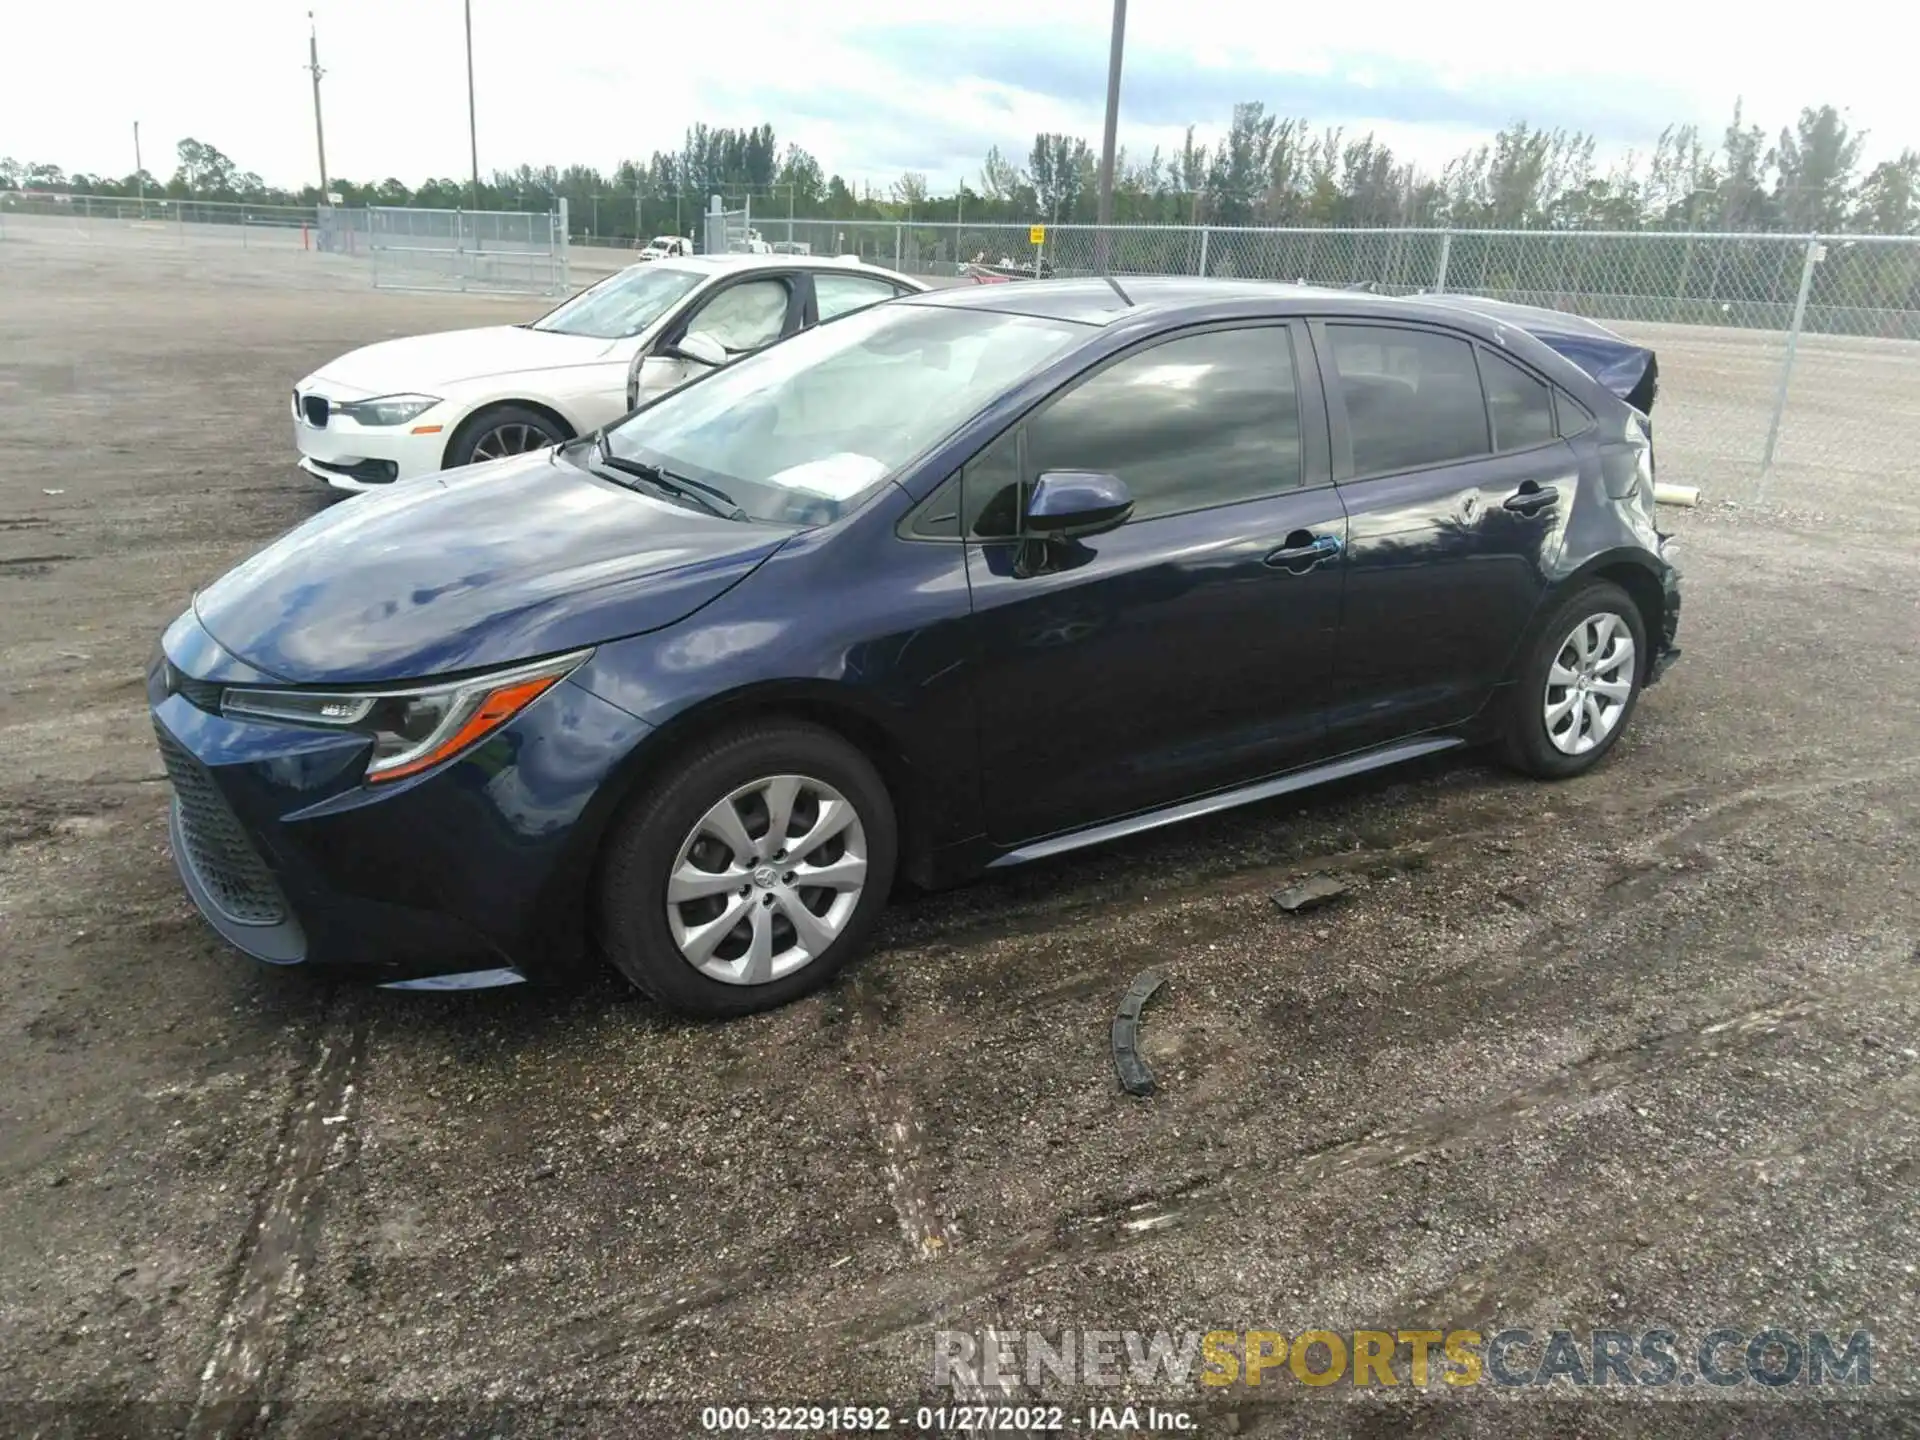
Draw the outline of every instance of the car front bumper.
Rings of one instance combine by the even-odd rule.
[[[266,963],[353,971],[376,982],[434,989],[507,982],[569,960],[579,951],[581,902],[606,779],[648,727],[569,681],[554,687],[506,726],[451,762],[420,776],[372,788],[361,782],[369,742],[356,735],[235,718],[215,710],[221,675],[206,676],[210,637],[188,616],[168,631],[173,677],[157,664],[147,684],[153,726],[173,790],[168,834],[185,889],[212,927],[238,949]]]
[[[367,398],[321,381],[310,381],[292,393],[293,438],[301,469],[337,488],[357,493],[440,471],[451,432],[440,404],[404,425],[364,427],[335,409],[336,402]]]

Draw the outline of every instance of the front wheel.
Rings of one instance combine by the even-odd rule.
[[[867,758],[837,735],[814,725],[782,722],[753,725],[722,734],[684,758],[626,809],[604,852],[598,891],[597,933],[607,958],[636,986],[670,1008],[706,1018],[740,1015],[785,1004],[822,985],[864,946],[885,904],[896,864],[896,821],[886,786]]]
[[[454,468],[544,449],[567,438],[553,419],[534,410],[515,405],[495,405],[477,412],[460,425],[447,447],[443,467]]]
[[[1502,745],[1507,761],[1520,771],[1543,778],[1566,778],[1586,772],[1616,743],[1637,705],[1648,653],[1644,620],[1630,596],[1609,581],[1585,586],[1558,606],[1540,632],[1509,698]]]

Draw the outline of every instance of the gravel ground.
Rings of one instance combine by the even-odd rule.
[[[291,467],[283,397],[291,380],[348,347],[390,335],[537,313],[542,302],[371,293],[361,272],[281,256],[17,241],[0,245],[0,737],[0,1049],[0,1429],[155,1429],[200,1434],[697,1434],[702,1403],[953,1403],[930,1383],[935,1330],[1473,1329],[1873,1331],[1872,1388],[1410,1388],[1316,1387],[1014,1384],[987,1397],[1105,1404],[1157,1399],[1207,1433],[1887,1433],[1915,1423],[1920,937],[1920,513],[1896,476],[1773,492],[1776,505],[1674,512],[1688,583],[1680,661],[1607,764],[1583,781],[1541,787],[1471,760],[1401,772],[897,905],[875,953],[819,998],[718,1028],[666,1018],[615,983],[459,997],[401,996],[264,971],[224,947],[194,915],[172,870],[140,674],[155,637],[197,585],[329,501]],[[1765,406],[1767,367],[1736,362],[1740,341],[1668,332],[1662,421],[1679,438],[1716,407]],[[1171,976],[1143,1026],[1160,1093],[1132,1100],[1114,1083],[1107,1026],[1126,983],[1150,964]],[[1309,914],[1280,914],[1271,893],[1321,871],[1353,882],[1345,900]],[[1662,479],[1687,479],[1678,440],[1663,452]]]

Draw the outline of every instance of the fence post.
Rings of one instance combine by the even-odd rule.
[[[1210,241],[1210,227],[1204,225],[1201,230],[1201,243],[1198,268],[1198,275],[1204,278],[1207,273],[1209,245]]]
[[[549,285],[553,286],[555,278],[551,259],[554,246],[558,248],[558,289],[552,293],[564,294],[569,288],[570,243],[569,202],[568,197],[560,196],[559,200],[557,237],[550,237],[550,262]]]
[[[1824,259],[1826,249],[1817,236],[1808,236],[1800,281],[1789,331],[1759,476],[1753,496],[1756,502],[1761,499],[1765,481],[1773,466],[1778,436],[1788,396],[1791,377],[1816,265]]]
[[[903,233],[904,227],[897,224],[895,228],[896,248],[894,266],[896,273],[901,270],[903,255]]]
[[[1443,231],[1437,267],[1435,286],[1435,293],[1445,294],[1446,290],[1452,235],[1451,229]]]

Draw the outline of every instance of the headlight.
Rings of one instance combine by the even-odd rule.
[[[371,426],[391,426],[407,423],[440,402],[438,397],[413,394],[402,394],[348,402],[336,402],[334,408],[341,414],[362,425]]]
[[[441,684],[348,691],[227,689],[222,702],[223,711],[233,716],[360,732],[371,736],[375,745],[364,777],[370,784],[393,780],[428,769],[465,751],[514,717],[588,658],[590,649]]]

